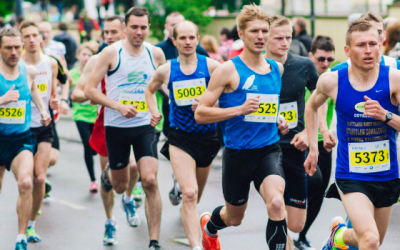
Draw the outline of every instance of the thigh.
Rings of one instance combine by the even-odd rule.
[[[196,176],[196,164],[192,157],[184,151],[176,146],[171,145],[169,146],[170,158],[171,163],[174,173],[175,177],[177,180],[183,192],[184,192],[189,188],[193,189],[197,191],[198,190]]]
[[[35,176],[38,176],[42,174],[46,173],[48,166],[49,168],[50,160],[50,155],[49,153],[51,149],[51,143],[49,142],[42,142],[38,144],[38,149],[34,157],[34,172]]]
[[[136,130],[135,135],[134,141],[133,139],[132,141],[133,150],[134,152],[136,161],[139,162],[141,158],[146,157],[152,157],[156,159],[158,158],[157,149],[157,139],[155,131],[155,128],[149,125],[140,127],[132,128]]]
[[[374,212],[374,216],[378,230],[380,238],[380,243],[381,245],[383,241],[388,227],[392,210],[392,206],[388,207],[378,208],[376,208]]]
[[[33,164],[34,164],[32,151],[31,152],[27,150],[23,150],[15,157],[11,164],[11,171],[12,171],[14,175],[16,180],[18,181],[28,177],[31,179],[33,175]]]
[[[134,140],[134,136],[131,134],[133,130],[129,129],[112,127],[105,127],[105,133],[110,169],[115,170],[120,170],[125,168],[128,166],[130,155],[130,150],[131,144],[130,142]]]

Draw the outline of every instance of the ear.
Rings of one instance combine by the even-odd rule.
[[[344,48],[345,53],[347,57],[350,57],[349,50],[350,52],[350,46],[346,45]]]
[[[176,41],[174,37],[171,37],[171,39],[173,43],[175,46],[176,48]]]
[[[242,36],[243,38],[243,31],[238,29],[237,31],[238,31],[239,38],[243,40]]]
[[[309,57],[312,58],[314,57],[312,53],[310,51],[309,53]]]
[[[200,36],[198,36],[197,38],[198,44],[200,41]]]

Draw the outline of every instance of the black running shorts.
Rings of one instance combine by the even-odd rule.
[[[305,153],[297,149],[293,146],[288,144],[280,144],[282,151],[283,156],[282,165],[285,175],[286,186],[284,195],[285,199],[285,204],[297,208],[306,209],[307,205],[307,175],[305,171],[304,165],[305,157]]]
[[[265,178],[271,175],[277,175],[284,178],[284,174],[281,163],[282,161],[282,153],[279,144],[276,143],[265,147],[257,149],[250,149],[240,150],[225,148],[223,155],[222,168],[223,168],[222,177],[223,192],[225,200],[230,204],[236,206],[244,205],[248,200],[251,181],[254,181],[254,186],[258,192],[261,185]]]
[[[37,138],[37,143],[39,144],[42,142],[46,142],[53,143],[54,137],[53,126],[51,123],[47,126],[43,126],[35,128],[30,128],[31,132],[35,133]]]
[[[124,128],[113,127],[105,126],[105,135],[107,148],[110,167],[111,169],[118,170],[127,167],[130,157],[130,149],[132,145],[136,161],[137,162],[143,157],[153,157],[157,159],[157,140],[155,130],[155,128],[150,125],[138,126],[140,127]]]
[[[216,132],[212,133],[202,134],[196,134],[190,133],[174,128],[170,128],[168,138],[160,152],[168,159],[170,159],[169,152],[169,145],[175,146],[181,149],[191,156],[196,162],[196,167],[202,168],[210,166],[213,160],[216,156],[220,148],[220,144]]]
[[[400,193],[400,179],[395,179],[388,181],[363,181],[347,179],[336,179],[335,182],[329,188],[325,194],[325,198],[336,198],[341,200],[338,189],[344,194],[350,193],[354,192],[361,193],[367,196],[376,208],[389,207],[396,203],[397,203]]]

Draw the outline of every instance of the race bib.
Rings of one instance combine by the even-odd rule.
[[[24,124],[25,122],[25,114],[26,102],[24,99],[23,101],[19,101],[10,103],[3,105],[0,106],[0,123],[13,124]]]
[[[279,103],[279,96],[276,94],[272,95],[266,94],[260,94],[248,93],[247,96],[246,100],[250,98],[252,98],[259,95],[260,96],[259,101],[260,101],[260,105],[257,111],[258,112],[250,113],[249,115],[245,115],[244,120],[244,121],[249,122],[271,123],[275,123],[277,122]]]
[[[37,86],[40,92],[42,98],[43,97],[47,97],[47,83],[40,83],[42,84],[37,84]]]
[[[178,106],[184,106],[191,105],[196,102],[195,98],[198,98],[202,96],[206,89],[206,83],[205,78],[199,78],[201,79],[186,80],[182,81],[178,81],[172,82],[173,89],[174,93],[175,101]]]
[[[288,103],[280,104],[280,115],[282,115],[284,117],[288,124],[290,130],[291,129],[297,127],[298,122],[297,111],[297,102],[292,102]]]
[[[148,107],[146,102],[144,93],[124,93],[120,92],[119,97],[119,102],[125,105],[133,105],[137,104],[139,105],[135,108],[138,112],[139,113],[135,116],[138,117],[143,117],[147,114],[148,110]]]
[[[389,140],[382,141],[373,142],[355,143],[350,143],[348,144],[350,172],[361,173],[369,173],[380,172],[390,170],[390,165]]]

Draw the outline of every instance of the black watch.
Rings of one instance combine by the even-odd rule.
[[[69,103],[70,102],[66,99],[61,99],[61,101],[63,101],[67,103],[68,105]]]
[[[391,119],[392,121],[393,115],[392,113],[388,111],[386,114],[386,120],[382,123],[387,124]]]

